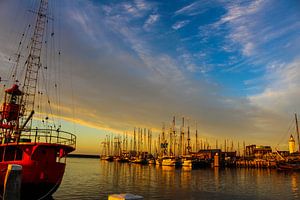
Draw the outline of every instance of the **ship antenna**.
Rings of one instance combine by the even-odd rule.
[[[23,85],[23,89],[24,95],[22,96],[21,103],[22,107],[20,115],[23,116],[27,116],[30,112],[34,110],[34,106],[36,90],[37,87],[38,73],[41,66],[41,55],[45,28],[47,21],[48,0],[40,0],[40,3],[38,11],[36,14],[37,15],[36,22],[34,28],[34,32],[30,44],[30,49],[28,57],[25,63],[25,76]],[[31,123],[32,125],[32,120]]]

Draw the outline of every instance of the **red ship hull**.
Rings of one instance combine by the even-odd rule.
[[[21,199],[32,199],[30,200],[45,198],[50,196],[57,190],[61,183],[64,173],[66,164],[65,163],[66,159],[65,156],[70,152],[74,150],[74,148],[70,146],[58,144],[44,143],[10,143],[6,144],[0,144],[0,157],[2,158],[0,164],[0,181],[1,195],[3,192],[5,177],[8,165],[11,164],[17,164],[22,166],[22,174],[21,195]]]

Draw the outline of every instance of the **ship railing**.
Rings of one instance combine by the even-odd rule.
[[[37,129],[29,129],[23,130],[20,137],[19,142],[26,142],[43,143],[41,142],[47,143],[64,145],[71,146],[75,148],[76,148],[76,135],[73,134],[68,132],[57,129],[39,129],[35,128]]]

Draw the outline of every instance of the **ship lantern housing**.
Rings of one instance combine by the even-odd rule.
[[[12,87],[6,90],[5,91],[5,95],[3,105],[2,113],[1,116],[3,121],[5,119],[7,122],[14,121],[18,120],[20,111],[21,98],[23,94],[23,92],[19,89],[18,85],[14,84]]]

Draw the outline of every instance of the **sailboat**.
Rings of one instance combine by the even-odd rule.
[[[169,151],[168,155],[163,155],[161,158],[161,165],[164,166],[175,166],[177,167],[182,165],[181,159],[177,156],[175,154],[175,133],[176,135],[175,126],[175,116],[173,117],[172,128],[170,129],[169,136],[170,136],[169,143]],[[166,148],[168,147],[168,143],[166,141],[164,144]]]
[[[41,118],[35,117],[35,112],[38,111],[36,98],[39,88],[37,84],[39,80],[39,73],[42,69],[41,57],[43,45],[45,44],[44,37],[48,18],[47,14],[48,4],[48,0],[40,0],[39,7],[35,13],[36,17],[33,34],[30,42],[28,55],[24,67],[25,74],[21,77],[17,77],[16,70],[10,81],[13,83],[10,87],[5,89],[0,110],[0,188],[2,195],[6,172],[9,164],[16,164],[22,166],[21,199],[41,199],[52,195],[58,188],[62,181],[66,165],[66,155],[76,149],[76,137],[74,134],[67,132],[61,130],[61,126],[50,125],[39,126],[33,126]],[[47,124],[53,123],[47,116]]]

